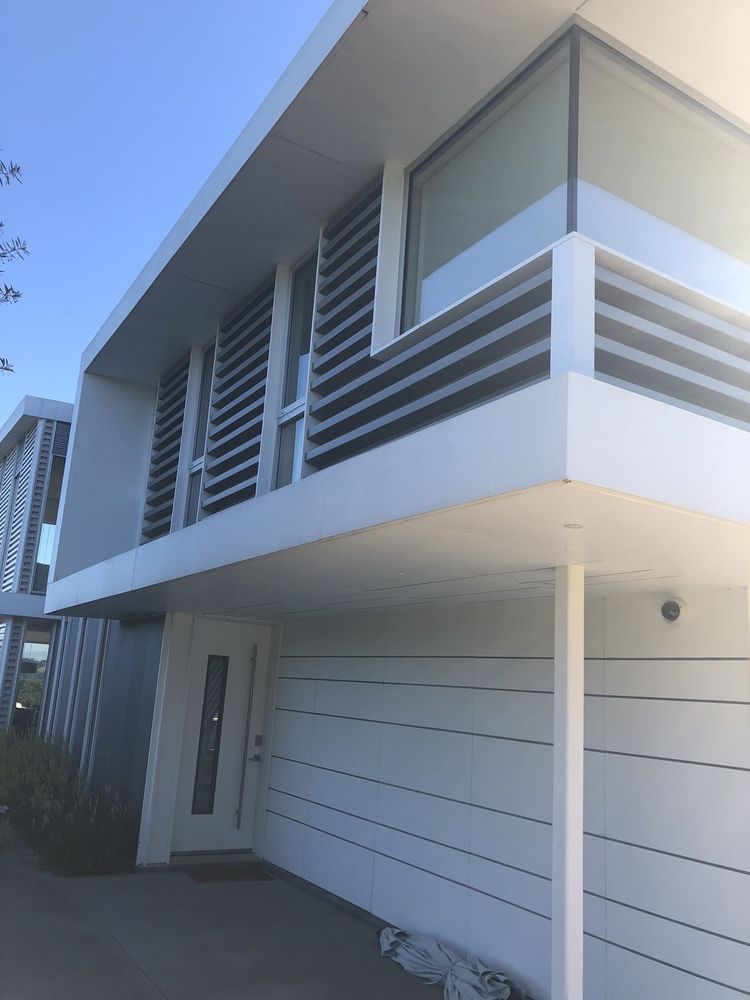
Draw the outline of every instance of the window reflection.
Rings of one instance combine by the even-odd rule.
[[[15,729],[30,730],[35,728],[40,708],[49,654],[52,632],[52,626],[44,622],[29,622],[26,627],[22,648],[15,694],[12,724]]]
[[[567,218],[569,48],[567,43],[554,49],[534,71],[520,79],[509,91],[491,103],[411,174],[410,183],[406,274],[403,325],[405,329],[442,310],[566,234]]]

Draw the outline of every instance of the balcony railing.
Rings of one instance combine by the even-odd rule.
[[[657,276],[602,251],[596,253],[595,302],[595,372],[597,377],[745,428],[750,427],[750,318],[673,283],[660,281]]]
[[[356,215],[366,220],[368,239],[360,238],[356,258],[345,251],[353,233],[339,224],[323,239],[306,422],[306,475],[547,378],[575,372],[750,430],[750,316],[574,233],[375,351],[371,345],[376,280],[373,249],[377,244],[377,210],[366,205]],[[234,357],[218,370],[218,391],[226,392],[230,444],[214,444],[215,414],[211,419],[208,450],[219,472],[204,482],[205,513],[247,498],[248,466],[254,477],[262,434],[268,350],[271,335],[272,291],[270,286],[263,292],[264,313],[240,343],[250,359],[238,369]],[[143,537],[150,538],[169,530],[187,372],[185,363],[161,385]],[[264,353],[257,371],[251,364],[256,349]],[[508,433],[510,428],[487,427],[487,435]],[[228,492],[213,495],[213,482],[221,482]],[[250,388],[237,382],[247,369]],[[242,450],[249,439],[250,460]]]
[[[390,358],[368,356],[365,371],[340,385],[325,383],[323,378],[312,384],[319,389],[309,408],[307,463],[318,469],[464,410],[549,376],[550,359],[550,325],[552,286],[551,254],[547,253],[495,282],[404,337]]]
[[[357,371],[350,379],[332,379],[324,374],[313,381],[308,420],[307,465],[319,469],[539,380],[572,371],[612,383],[750,429],[750,318],[572,233],[554,247],[476,292],[393,343],[391,351],[358,359]]]

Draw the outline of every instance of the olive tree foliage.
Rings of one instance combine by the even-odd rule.
[[[4,274],[5,265],[12,262],[21,260],[28,256],[28,251],[26,241],[18,237],[6,237],[4,231],[4,224],[0,220],[0,275]],[[0,160],[0,187],[10,187],[13,182],[21,183],[22,177],[21,168],[19,164],[11,160],[7,162]],[[14,304],[21,298],[21,292],[13,286],[3,281],[0,285],[0,304]],[[0,355],[0,372],[13,372],[13,363],[7,358]]]

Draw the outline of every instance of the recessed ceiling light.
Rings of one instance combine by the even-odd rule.
[[[567,529],[582,529],[584,526],[578,523],[566,523],[562,526]]]

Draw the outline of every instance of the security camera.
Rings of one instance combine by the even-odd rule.
[[[661,607],[661,614],[664,620],[670,624],[676,624],[683,618],[687,609],[685,602],[678,598],[672,598],[664,602]]]

